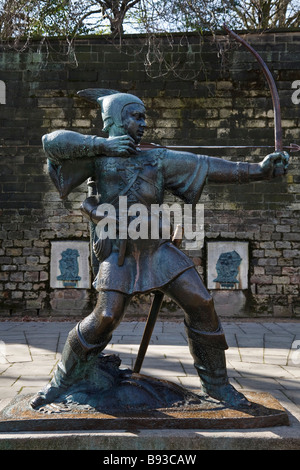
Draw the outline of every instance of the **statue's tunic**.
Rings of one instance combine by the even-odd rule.
[[[95,181],[97,192],[100,196],[99,204],[108,203],[115,207],[117,218],[120,222],[119,206],[120,196],[126,196],[128,209],[133,204],[141,204],[148,208],[150,214],[152,204],[161,205],[164,200],[164,191],[167,190],[188,204],[196,204],[201,194],[208,173],[209,157],[188,153],[174,152],[164,149],[155,149],[140,151],[138,155],[125,158],[100,156],[84,158],[76,148],[82,148],[83,142],[80,147],[80,134],[76,134],[79,146],[64,145],[63,133],[59,140],[44,137],[44,148],[50,162],[50,174],[63,198],[76,187],[90,177]],[[186,270],[194,267],[193,262],[169,240],[148,237],[144,239],[139,238],[134,240],[127,236],[125,257],[121,266],[118,262],[121,241],[117,230],[117,237],[111,241],[111,250],[107,257],[100,263],[98,273],[94,281],[94,287],[98,290],[113,290],[129,295],[137,293],[148,292],[162,287]],[[81,136],[87,146],[87,136]],[[128,217],[128,224],[132,221],[133,217]]]

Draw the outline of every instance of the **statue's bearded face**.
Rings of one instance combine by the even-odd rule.
[[[136,144],[139,144],[143,136],[146,126],[145,108],[141,105],[133,103],[125,106],[122,112],[122,117],[123,127],[126,133],[133,138]]]

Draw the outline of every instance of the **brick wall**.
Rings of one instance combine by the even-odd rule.
[[[77,98],[76,91],[90,87],[112,88],[133,93],[144,99],[148,109],[148,129],[145,140],[163,144],[200,145],[247,145],[251,144],[272,145],[274,140],[272,102],[262,73],[251,55],[245,50],[235,46],[228,48],[226,40],[220,36],[218,41],[229,49],[220,61],[215,44],[209,36],[200,45],[198,37],[190,35],[186,44],[176,40],[171,48],[166,43],[167,58],[179,63],[178,78],[172,73],[159,77],[159,65],[156,61],[146,74],[142,38],[127,38],[122,47],[112,44],[104,38],[82,38],[75,43],[76,67],[63,53],[64,44],[49,41],[47,51],[37,42],[24,52],[4,49],[0,57],[1,94],[0,99],[0,171],[1,175],[0,198],[1,215],[0,282],[1,316],[81,316],[91,309],[95,299],[94,290],[51,289],[49,281],[50,259],[50,243],[54,240],[89,240],[89,227],[78,208],[86,195],[86,185],[82,185],[63,202],[59,198],[46,172],[46,163],[41,147],[41,135],[56,129],[70,129],[85,133],[101,133],[102,125],[98,110]],[[299,153],[293,153],[288,175],[275,181],[237,186],[207,185],[202,198],[205,208],[205,240],[248,241],[250,262],[249,287],[244,294],[245,300],[242,311],[226,311],[226,315],[300,317],[299,285],[300,281],[300,226],[299,222],[300,192]],[[268,63],[278,86],[281,102],[284,143],[299,142],[300,107],[297,90],[300,86],[300,32],[280,32],[248,36],[249,41]],[[207,154],[235,160],[258,162],[268,151],[264,149],[248,150],[209,150]],[[206,243],[202,251],[190,253],[206,281]],[[137,300],[131,308],[132,315],[145,314],[147,308]],[[167,302],[163,310],[168,316],[179,314],[172,303]]]

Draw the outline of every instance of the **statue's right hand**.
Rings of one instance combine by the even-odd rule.
[[[104,151],[107,156],[112,156],[127,157],[131,155],[135,155],[138,153],[133,139],[128,135],[110,137],[106,140],[105,138]]]

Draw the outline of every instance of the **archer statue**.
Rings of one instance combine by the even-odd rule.
[[[278,166],[285,172],[288,166],[289,155],[283,151],[270,154],[259,163],[232,162],[217,158],[164,148],[147,148],[140,144],[146,126],[144,103],[135,95],[104,89],[89,89],[78,92],[79,96],[100,105],[105,132],[109,134],[108,138],[89,136],[66,130],[55,131],[43,137],[43,145],[48,161],[50,174],[62,198],[91,177],[95,183],[96,194],[88,197],[83,204],[82,211],[96,225],[102,218],[96,211],[100,204],[106,203],[115,207],[118,220],[118,202],[120,196],[126,197],[130,204],[141,203],[148,208],[153,204],[163,204],[165,190],[169,191],[186,203],[195,205],[199,199],[206,183],[237,184],[272,179]],[[115,238],[101,237],[101,232],[95,231],[92,249],[100,264],[93,284],[99,295],[95,309],[69,333],[61,358],[50,383],[33,398],[31,406],[36,408],[54,401],[72,382],[72,372],[79,361],[86,361],[90,354],[100,353],[107,346],[115,329],[119,324],[132,297],[138,294],[159,291],[167,295],[184,310],[184,322],[190,351],[204,392],[215,399],[234,407],[250,406],[248,400],[229,383],[226,366],[225,351],[228,347],[222,327],[214,307],[214,303],[191,259],[168,239],[162,237],[154,238],[121,239],[118,230]]]

